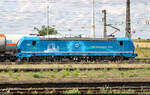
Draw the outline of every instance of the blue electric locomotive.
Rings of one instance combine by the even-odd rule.
[[[119,38],[76,38],[75,37],[69,38],[52,38],[34,37],[23,37],[19,42],[17,46],[17,57],[22,60],[37,61],[43,60],[50,61],[59,61],[63,60],[63,59],[80,61],[85,60],[110,60],[127,59],[134,58],[138,55],[135,53],[134,52],[134,47],[133,43],[131,39],[125,37]]]

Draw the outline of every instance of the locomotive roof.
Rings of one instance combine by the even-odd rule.
[[[106,40],[110,41],[123,40],[130,40],[130,39],[126,37],[122,37],[110,38],[82,38],[74,37],[70,37],[56,38],[50,38],[40,37],[34,36],[36,37],[24,37],[25,39],[36,40],[76,40],[80,41],[81,40],[86,40],[84,41],[88,40],[87,41],[93,40],[91,41],[95,40],[96,42],[96,40],[103,41],[108,41]]]
[[[71,38],[67,37],[65,38],[41,38],[38,40],[118,40],[115,38],[81,38],[69,37]]]

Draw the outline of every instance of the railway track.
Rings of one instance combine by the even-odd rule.
[[[150,69],[150,67],[136,66],[138,67],[134,66],[117,66],[119,67],[115,66],[117,67],[113,66],[115,67],[107,66],[102,66],[102,67],[100,66],[96,67],[98,66],[90,67],[92,66],[91,64],[97,65],[95,64],[101,64],[101,62],[90,62],[84,63],[80,62],[76,63],[78,62],[35,62],[37,63],[31,62],[26,63],[22,62],[1,62],[0,64],[4,65],[5,67],[1,67],[0,69],[0,73],[2,71],[8,72],[9,71],[19,72],[20,71],[29,72],[31,71],[35,72],[44,71],[51,71],[58,70],[56,71],[66,70],[70,71],[77,70],[83,71],[86,70],[110,70],[114,69],[121,70],[128,70],[143,69]],[[132,60],[124,61],[113,62],[113,64],[124,64],[122,63],[127,64],[141,64],[143,63],[150,64],[150,60],[149,58],[147,59],[136,59]],[[20,66],[26,64],[34,64],[32,65],[42,64],[42,63],[47,65],[44,67],[39,67],[41,66],[35,67],[33,65],[31,69],[30,66],[24,67]],[[71,64],[88,64],[91,66],[84,66],[82,65],[77,67],[77,65],[73,66],[68,66]],[[109,64],[109,62],[102,62],[102,64]],[[53,67],[49,66],[49,64],[52,64],[56,66]],[[61,66],[57,66],[57,64],[65,64]],[[15,65],[18,65],[16,68]],[[13,67],[11,66],[14,65]],[[5,66],[6,64],[7,66]],[[47,66],[48,65],[48,68]],[[65,65],[67,66],[64,66]]]
[[[60,71],[64,70],[71,71],[78,70],[83,71],[98,70],[114,70],[114,69],[122,71],[125,70],[131,70],[142,69],[146,69],[144,68],[10,68],[12,69],[4,68],[0,68],[0,72],[4,71],[5,72],[13,71],[14,72],[21,72],[19,71],[28,72],[33,72],[48,71],[56,71],[54,70]],[[150,70],[150,68],[145,68],[148,70]]]
[[[105,82],[103,83],[49,83],[41,84],[43,83],[37,84],[1,84],[0,87],[0,93],[10,93],[14,94],[19,93],[48,93],[61,94],[65,92],[65,91],[76,90],[80,91],[83,94],[87,94],[88,91],[92,91],[94,93],[104,92],[117,91],[117,90],[122,92],[129,91],[131,92],[131,90],[133,95],[137,94],[142,93],[146,92],[144,93],[150,92],[150,83],[148,82]]]
[[[1,62],[0,64],[1,64],[6,67],[2,67],[0,68],[0,72],[2,71],[9,72],[7,71],[12,71],[16,72],[21,71],[29,72],[31,71],[35,72],[44,71],[51,71],[58,70],[56,71],[66,70],[70,71],[77,70],[77,69],[81,71],[86,70],[110,70],[114,69],[121,70],[127,70],[144,69],[150,69],[150,67],[136,66],[138,65],[134,66],[113,66],[115,67],[107,66],[97,66],[95,65],[97,64],[101,64],[101,62],[90,62],[84,63],[80,62],[76,63],[78,62],[35,62],[37,63],[31,62],[27,63],[19,62]],[[150,59],[133,59],[135,60],[123,61],[113,62],[113,64],[140,64],[144,63],[146,64],[150,64]],[[45,67],[41,66],[36,66],[38,67],[32,66],[32,68],[29,67],[31,66],[24,67],[20,65],[28,64],[32,64],[34,65],[41,64],[43,63]],[[102,62],[102,64],[106,64],[105,63],[109,65],[109,62]],[[81,66],[74,65],[73,67],[71,64],[80,64]],[[89,64],[89,66],[86,65],[86,66],[81,65],[82,64]],[[61,66],[57,66],[57,64],[61,64]],[[49,66],[49,64],[54,64],[51,66]],[[94,66],[90,64],[94,64],[95,66]],[[15,65],[18,65],[16,68]],[[67,66],[64,66],[65,64]],[[13,67],[11,66],[14,65]],[[54,67],[52,66],[55,65]],[[64,65],[62,65],[63,63]],[[70,64],[71,66],[69,66]]]
[[[94,62],[76,62],[70,61],[56,62],[12,62],[8,61],[4,62],[0,62],[0,64],[11,64],[9,65],[14,64],[93,64],[91,63],[98,64],[103,64],[112,63],[110,62],[118,64],[122,63],[129,64],[136,64],[145,63],[150,64],[150,58],[137,58],[139,59],[127,60],[114,61],[102,60],[104,61]]]
[[[5,93],[20,94],[18,93],[22,94],[20,93],[29,94],[29,93],[32,94],[30,93],[35,94],[39,94],[37,93],[41,94],[39,93],[45,94],[43,93],[48,94],[48,93],[51,94],[49,93],[58,94],[62,94],[68,91],[74,90],[78,91],[82,94],[88,94],[88,91],[90,91],[94,94],[99,94],[97,93],[105,94],[111,94],[115,93],[115,92],[121,95],[122,92],[126,93],[124,92],[131,91],[129,92],[128,93],[136,95],[136,94],[140,95],[139,94],[143,95],[140,93],[146,93],[150,92],[150,88],[148,87],[141,87],[143,88],[139,87],[114,87],[110,88],[100,87],[94,88],[96,87],[90,88],[92,87],[88,87],[86,88],[40,88],[36,89],[38,88],[21,89],[22,88],[18,89],[20,88],[16,89],[0,89],[0,93]],[[119,93],[117,91],[117,90],[121,92]],[[126,94],[122,94],[124,95]],[[105,93],[104,92],[105,90]]]

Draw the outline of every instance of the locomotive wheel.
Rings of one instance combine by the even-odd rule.
[[[95,57],[91,56],[34,56],[30,58],[24,58],[20,61],[31,62],[84,62],[82,63],[87,62],[102,62],[100,61],[104,62],[102,61],[106,62],[113,61],[113,62],[117,61],[121,61],[126,59],[122,56],[93,56]],[[12,60],[10,61],[18,60],[14,57],[8,59]],[[0,60],[1,62],[5,60],[2,56]]]
[[[0,57],[0,62],[3,62],[7,59],[5,57]]]
[[[11,59],[10,60],[11,62],[15,62],[17,59],[17,58],[13,56],[9,58]]]
[[[8,59],[6,59],[5,62],[12,62]]]
[[[31,60],[29,61],[34,62],[41,62],[41,58],[39,57],[35,57],[35,56],[29,59]]]

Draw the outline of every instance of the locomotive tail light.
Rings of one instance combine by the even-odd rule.
[[[21,49],[20,49],[17,50],[19,54],[21,51]]]

